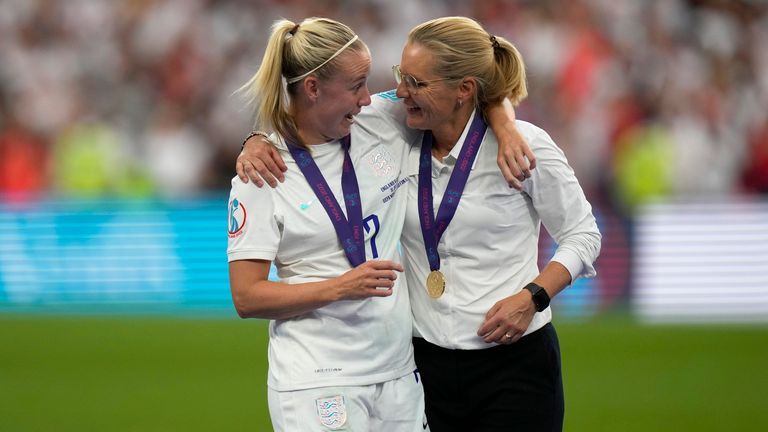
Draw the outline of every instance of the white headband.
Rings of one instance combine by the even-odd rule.
[[[316,71],[323,66],[332,60],[336,57],[358,39],[358,35],[354,35],[349,41],[325,61],[313,69],[299,76],[292,78],[286,80],[288,84],[292,84],[301,80]]]

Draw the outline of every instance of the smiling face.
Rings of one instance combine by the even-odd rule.
[[[336,72],[330,79],[322,80],[316,80],[312,85],[316,86],[311,92],[315,98],[310,114],[311,130],[300,131],[308,144],[315,144],[343,137],[349,134],[356,115],[360,112],[361,108],[371,103],[370,93],[367,84],[371,63],[370,55],[365,51],[350,51],[340,55],[336,64]]]
[[[396,95],[403,99],[407,109],[407,124],[410,128],[425,130],[433,130],[437,129],[446,122],[450,122],[456,114],[457,102],[459,95],[459,91],[456,85],[450,80],[439,80],[447,77],[437,76],[433,71],[434,58],[432,53],[422,45],[415,43],[408,43],[403,49],[400,66],[401,73],[411,75],[422,84],[415,90],[410,90],[403,81],[397,85]]]

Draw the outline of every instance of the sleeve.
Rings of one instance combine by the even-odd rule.
[[[273,191],[270,187],[259,188],[250,183],[244,183],[236,176],[232,181],[232,186],[228,203],[228,244],[227,253],[229,262],[238,260],[259,259],[273,261],[277,254],[281,236],[281,230],[276,218]]]
[[[531,198],[535,209],[542,222],[558,246],[551,260],[564,265],[570,273],[573,282],[579,277],[593,277],[597,274],[593,265],[601,249],[601,236],[590,204],[587,200],[573,170],[569,165],[563,152],[545,132],[540,129],[528,137],[537,159],[537,168],[533,170],[531,180],[524,182],[525,191]]]
[[[368,109],[364,109],[358,117],[358,123],[364,128],[372,131],[393,130],[407,143],[412,143],[420,133],[420,131],[408,128],[406,124],[406,109],[402,99],[397,97],[394,89],[388,91],[375,94],[371,96],[371,104]]]

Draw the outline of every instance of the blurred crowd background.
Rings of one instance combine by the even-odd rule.
[[[405,36],[412,25],[440,15],[466,15],[476,18],[491,32],[505,37],[517,45],[526,60],[531,96],[518,108],[518,117],[546,128],[566,153],[590,199],[630,214],[635,205],[660,196],[721,195],[768,192],[768,3],[760,0],[529,0],[412,1],[408,0],[143,0],[121,1],[73,0],[11,0],[0,3],[0,192],[9,200],[52,194],[82,196],[186,196],[227,188],[242,137],[250,130],[251,112],[233,92],[257,70],[272,21],[281,17],[297,20],[307,16],[328,16],[350,24],[370,46],[374,59],[371,91],[382,91],[394,86],[388,67],[398,62]]]
[[[373,61],[370,89],[375,92],[393,88],[390,66],[398,63],[407,32],[419,22],[445,15],[468,15],[517,45],[526,60],[530,95],[517,109],[518,117],[545,128],[565,152],[592,205],[604,239],[595,279],[581,279],[555,298],[553,306],[563,346],[568,430],[611,431],[684,430],[768,430],[763,389],[768,351],[768,0],[0,0],[0,347],[0,430],[241,430],[269,430],[265,388],[267,328],[259,321],[243,322],[144,319],[146,313],[237,319],[231,300],[226,259],[227,196],[242,138],[251,131],[252,113],[234,92],[256,72],[273,22],[282,17],[297,21],[310,16],[327,16],[349,24],[371,48]],[[540,263],[551,257],[554,245],[542,229]],[[652,328],[647,322],[696,322],[710,325]],[[753,329],[724,323],[762,323]],[[117,319],[92,319],[94,315],[112,313]],[[66,314],[48,318],[38,312]]]

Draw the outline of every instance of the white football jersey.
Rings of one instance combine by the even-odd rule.
[[[415,368],[411,344],[412,326],[408,292],[403,274],[398,276],[391,296],[336,302],[295,318],[270,321],[269,369],[268,386],[279,391],[345,385],[365,385],[394,379],[411,373]],[[274,261],[280,281],[289,285],[335,278],[350,270],[351,266],[341,246],[329,217],[284,144],[280,142],[278,147],[288,168],[284,182],[275,189],[244,184],[235,176],[229,200],[229,232],[228,261],[258,259]],[[419,134],[404,127],[404,105],[390,92],[372,96],[372,105],[363,108],[352,127],[350,152],[360,189],[367,259],[401,261],[398,246],[402,230],[406,205],[404,166],[409,149]],[[341,178],[344,153],[338,139],[328,143],[310,146],[312,155],[342,209],[346,212],[341,187]]]

